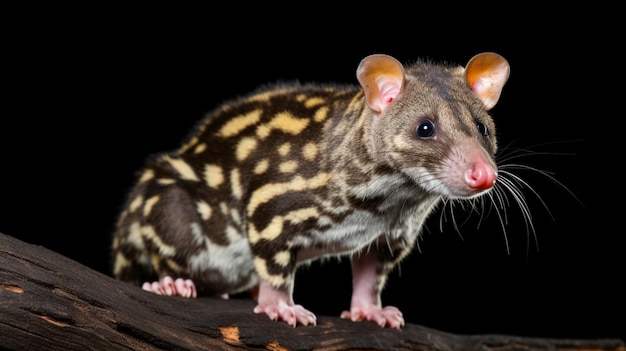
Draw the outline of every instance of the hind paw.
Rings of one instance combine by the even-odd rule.
[[[150,283],[151,282],[145,282],[142,287],[143,290],[166,296],[179,296],[187,298],[193,298],[197,297],[197,293],[195,285],[192,280],[179,278],[175,280],[168,276],[165,276],[158,281]]]

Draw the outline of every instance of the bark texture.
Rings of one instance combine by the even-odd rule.
[[[264,315],[257,315],[252,312],[253,300],[239,299],[224,300],[208,298],[188,299],[159,296],[121,282],[43,247],[29,244],[0,233],[0,349],[7,350],[243,350],[465,350],[499,350],[547,350],[626,351],[625,341],[617,339],[587,340],[534,338],[503,335],[458,335],[411,324],[400,330],[378,328],[374,323],[355,323],[328,316],[318,316],[318,326],[292,328],[283,323],[273,322]]]

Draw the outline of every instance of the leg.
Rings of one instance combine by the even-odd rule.
[[[114,276],[119,279],[140,286],[147,291],[166,296],[178,296],[191,298],[201,295],[229,297],[228,293],[242,291],[256,284],[256,278],[249,255],[249,246],[243,234],[239,239],[234,235],[229,236],[226,232],[229,220],[227,216],[216,213],[210,216],[206,215],[209,204],[198,198],[186,187],[176,182],[160,184],[156,175],[168,179],[174,179],[175,175],[168,173],[168,169],[154,166],[152,178],[139,183],[127,200],[126,210],[122,213],[118,222],[113,247],[115,263]],[[203,264],[192,264],[193,259],[202,260]],[[203,207],[199,207],[197,203],[204,203]]]
[[[299,323],[303,325],[316,325],[316,316],[302,306],[295,304],[292,297],[293,283],[287,285],[289,287],[278,288],[274,287],[263,279],[259,285],[258,304],[254,309],[255,313],[266,313],[271,320],[283,320],[290,326],[295,327]]]
[[[284,250],[281,255],[275,255],[269,259],[258,257],[254,258],[254,264],[259,277],[258,295],[257,299],[258,303],[254,310],[255,313],[264,313],[272,320],[282,320],[294,328],[298,323],[304,325],[316,325],[316,316],[302,306],[294,304],[293,295],[293,291],[296,262],[294,253]]]
[[[380,262],[378,251],[372,250],[358,254],[352,257],[353,287],[350,310],[342,312],[341,318],[357,321],[367,320],[372,321],[383,327],[388,326],[397,329],[403,327],[405,323],[401,312],[398,308],[391,306],[382,307],[380,295],[388,273],[392,264]]]

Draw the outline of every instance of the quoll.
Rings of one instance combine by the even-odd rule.
[[[316,325],[316,315],[293,301],[294,280],[298,266],[324,257],[344,255],[351,259],[353,288],[350,306],[340,317],[355,321],[370,320],[383,327],[400,328],[406,323],[399,308],[381,305],[381,292],[391,271],[413,249],[426,218],[443,199],[474,199],[491,191],[499,176],[494,158],[497,148],[494,123],[489,111],[499,99],[511,67],[501,55],[487,51],[472,57],[464,67],[419,60],[407,66],[387,54],[374,54],[364,58],[356,69],[357,84],[278,83],[261,87],[249,95],[224,103],[206,116],[176,151],[152,155],[141,170],[118,219],[112,245],[113,274],[116,278],[158,294],[188,297],[229,295],[246,291],[257,291],[254,311],[291,325]]]

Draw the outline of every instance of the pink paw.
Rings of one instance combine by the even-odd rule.
[[[352,307],[350,311],[343,311],[339,317],[343,319],[349,319],[355,322],[366,320],[375,322],[381,327],[388,326],[395,329],[399,329],[405,325],[405,322],[402,313],[397,307],[389,306],[382,308],[374,306],[358,306],[356,307]]]
[[[264,304],[266,305],[259,304],[254,309],[254,313],[265,313],[270,319],[275,321],[280,319],[284,321],[290,326],[295,327],[299,323],[305,326],[308,325],[316,325],[316,318],[315,314],[309,311],[300,305],[289,305],[282,302],[275,304]]]
[[[197,297],[197,292],[194,284],[192,280],[179,278],[175,280],[168,276],[166,276],[156,282],[151,283],[147,282],[143,283],[142,289],[148,291],[161,295],[168,296],[179,296],[187,298],[193,298]]]

